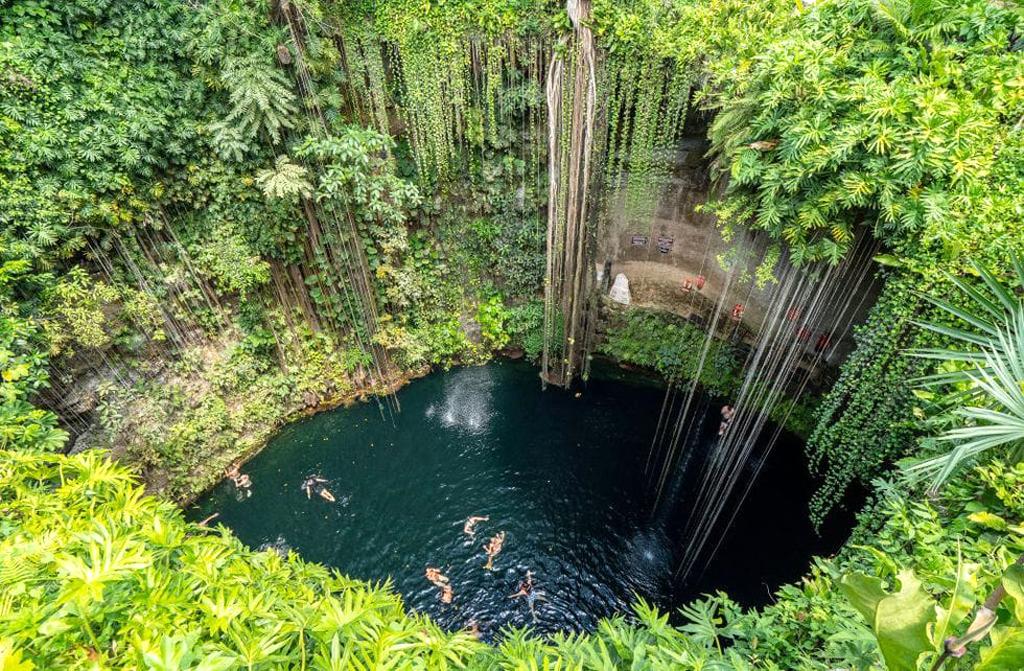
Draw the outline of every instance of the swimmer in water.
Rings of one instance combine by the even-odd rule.
[[[535,590],[532,571],[527,571],[526,579],[519,584],[519,591],[509,596],[510,599],[525,597],[533,620],[537,619],[535,608],[535,604],[537,600],[546,601],[543,593]]]
[[[432,567],[427,567],[425,571],[425,577],[428,581],[437,586],[441,586],[449,583],[449,578],[442,573],[438,568]]]
[[[425,577],[429,582],[441,589],[439,597],[442,603],[448,604],[452,602],[453,596],[453,592],[449,578],[442,573],[438,568],[432,567],[427,567],[425,571]]]
[[[532,571],[527,570],[526,579],[520,583],[518,592],[509,596],[509,598],[517,598],[523,596],[528,596],[532,592],[534,587]]]
[[[731,405],[724,405],[721,409],[722,419],[718,433],[719,436],[723,436],[728,429],[736,410]]]
[[[310,475],[303,483],[302,488],[307,495],[307,498],[311,498],[312,493],[318,490],[322,484],[326,483],[327,480],[317,475]]]
[[[488,557],[488,562],[484,565],[485,570],[493,570],[493,562],[495,557],[501,552],[506,535],[504,531],[501,531],[490,539],[488,543],[483,548]]]
[[[471,538],[475,538],[475,527],[478,522],[489,520],[489,516],[471,516],[465,521],[463,530],[465,534]]]
[[[244,497],[248,498],[252,496],[252,482],[249,475],[243,473],[236,475],[238,476],[232,479],[239,492],[244,493]]]
[[[303,483],[302,488],[307,495],[308,500],[315,493],[325,500],[332,503],[336,501],[335,497],[324,485],[328,480],[316,475],[311,475]]]

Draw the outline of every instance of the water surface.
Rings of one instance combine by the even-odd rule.
[[[221,483],[188,512],[196,520],[213,513],[250,546],[295,550],[307,559],[333,566],[354,577],[377,582],[390,577],[410,608],[427,613],[448,629],[462,628],[475,621],[486,637],[506,625],[531,625],[541,632],[592,629],[600,617],[627,610],[637,595],[668,608],[708,590],[725,589],[744,603],[764,603],[770,589],[803,573],[810,555],[836,547],[840,539],[817,539],[805,519],[810,488],[798,443],[780,440],[763,478],[786,477],[784,485],[758,483],[702,579],[686,586],[673,583],[676,537],[687,516],[684,502],[662,528],[654,528],[643,471],[664,391],[648,381],[597,374],[580,395],[555,389],[541,391],[536,369],[522,362],[498,361],[482,366],[435,373],[410,383],[397,394],[403,411],[384,420],[376,402],[330,411],[286,427],[264,451],[243,468],[253,480],[253,496],[241,497],[230,482]],[[539,594],[534,617],[523,599],[509,599],[529,569],[534,573]],[[451,604],[440,603],[440,591],[423,577],[427,566],[437,567],[449,577],[454,597]],[[307,497],[301,484],[312,473],[324,477],[337,502]],[[507,537],[492,571],[485,570],[484,542],[502,530]],[[462,531],[469,515],[487,515],[472,538]],[[711,418],[699,443],[713,444],[716,426]],[[694,458],[700,460],[706,446],[696,448]]]

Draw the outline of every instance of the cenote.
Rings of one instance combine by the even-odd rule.
[[[536,369],[523,361],[501,360],[483,366],[459,368],[415,380],[397,393],[402,412],[385,419],[375,402],[325,412],[286,427],[243,470],[253,479],[252,495],[244,498],[228,480],[219,484],[188,512],[194,520],[214,514],[251,547],[296,551],[305,558],[334,567],[352,577],[375,582],[391,579],[410,609],[425,613],[450,630],[476,625],[488,639],[506,625],[528,625],[541,632],[592,630],[600,618],[628,610],[638,597],[668,610],[719,588],[747,605],[764,604],[775,587],[801,576],[813,554],[831,553],[838,547],[850,525],[837,523],[818,536],[807,521],[806,504],[813,488],[798,438],[784,433],[703,573],[686,584],[673,578],[688,514],[685,493],[691,477],[680,479],[670,513],[652,516],[650,487],[643,472],[664,391],[656,382],[606,364],[596,366],[592,378],[578,393],[540,387]],[[686,461],[691,469],[716,444],[717,419],[709,412]],[[510,599],[528,570],[534,573],[538,594],[534,618],[523,599]],[[427,566],[439,568],[451,581],[453,602],[441,603],[439,590],[423,576]],[[484,543],[501,531],[507,536],[492,571],[485,570]],[[305,494],[302,483],[313,474],[323,477],[336,502]],[[464,521],[471,515],[486,516],[472,538],[463,532]]]

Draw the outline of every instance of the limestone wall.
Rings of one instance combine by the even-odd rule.
[[[680,143],[674,160],[675,168],[652,216],[635,217],[627,213],[620,199],[601,225],[597,247],[596,266],[603,270],[610,261],[611,279],[620,272],[628,278],[632,305],[671,311],[685,317],[702,313],[707,314],[726,288],[728,275],[719,261],[719,257],[742,258],[751,274],[761,261],[766,247],[764,238],[745,231],[728,241],[723,239],[712,216],[698,211],[698,206],[705,202],[713,186],[709,177],[710,162],[706,157],[708,147],[703,128],[699,128]],[[763,320],[771,297],[771,288],[758,289],[747,278],[733,280],[726,293],[725,306],[730,312],[735,304],[743,305],[743,334],[748,340]],[[878,292],[875,280],[864,283],[862,304],[857,320],[862,320]],[[837,363],[853,345],[848,335],[830,348],[829,363]],[[686,292],[683,285],[688,279],[693,283],[698,276],[705,277],[703,290]],[[807,347],[814,348],[818,333],[811,333]]]

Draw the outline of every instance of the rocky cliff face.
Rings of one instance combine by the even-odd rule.
[[[771,286],[759,288],[751,281],[752,274],[761,261],[767,247],[766,239],[749,231],[739,231],[729,240],[724,239],[712,215],[699,210],[713,192],[705,126],[699,118],[687,120],[688,135],[680,142],[672,159],[673,166],[653,211],[638,215],[629,211],[622,197],[617,198],[602,222],[598,236],[596,262],[597,270],[606,278],[605,291],[617,274],[622,273],[628,278],[631,305],[667,311],[700,321],[710,314],[719,300],[730,315],[737,305],[741,306],[738,337],[749,340],[762,322],[772,298]],[[853,346],[848,333],[842,341],[834,344],[828,363],[837,364]],[[855,322],[861,320],[873,303],[879,287],[875,281],[865,285],[866,296]],[[723,259],[737,260],[746,273],[742,277],[737,273],[730,282]],[[818,335],[811,333],[807,338],[812,348]],[[821,317],[828,322],[827,313]]]

